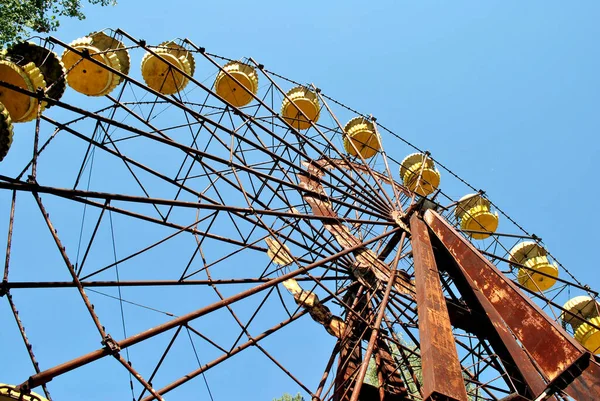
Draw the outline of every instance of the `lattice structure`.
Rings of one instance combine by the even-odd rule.
[[[265,379],[299,388],[311,400],[596,400],[600,395],[600,368],[594,354],[598,352],[598,294],[575,279],[548,251],[538,237],[526,231],[484,195],[424,151],[415,147],[371,116],[357,112],[321,92],[317,86],[293,81],[273,72],[251,58],[235,60],[211,54],[188,39],[170,39],[155,47],[120,30],[91,34],[70,44],[54,38],[8,49],[0,71],[0,143],[6,150],[0,178],[7,247],[0,295],[7,300],[9,316],[2,315],[2,326],[16,327],[31,365],[10,358],[12,386],[0,385],[0,399],[50,399],[66,399],[77,391],[107,391],[107,398],[149,400],[199,398],[232,399],[241,384],[248,399],[261,398]],[[35,67],[39,83],[17,84],[1,74],[5,70],[20,78]],[[19,105],[33,121],[16,127],[8,112]],[[1,344],[3,355],[17,345]],[[141,64],[141,72],[129,65]]]

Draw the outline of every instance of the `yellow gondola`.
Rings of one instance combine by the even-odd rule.
[[[215,92],[229,103],[236,107],[242,107],[250,103],[253,99],[251,93],[255,95],[258,91],[258,76],[255,69],[249,65],[237,61],[233,61],[226,64],[223,68],[224,71],[220,71],[215,81]],[[224,73],[227,72],[231,77]]]
[[[107,67],[111,68],[123,74],[127,74],[129,69],[129,56],[121,42],[101,32],[97,32],[74,41],[69,45],[79,52],[88,52],[90,58],[97,62],[83,57],[68,49],[62,54],[62,61],[67,71],[67,84],[76,91],[89,96],[103,96],[108,94],[118,86],[121,80],[119,75],[111,71]]]
[[[304,87],[298,86],[288,91],[282,103],[281,114],[286,121],[293,127],[299,130],[307,129],[311,126],[311,122],[315,124],[318,120],[320,115],[320,103],[316,94]]]
[[[461,230],[467,230],[467,235],[475,239],[483,239],[488,238],[491,234],[495,232],[498,226],[498,214],[491,211],[491,204],[489,200],[478,194],[469,194],[460,199],[456,205],[455,214],[460,221]],[[480,233],[468,232],[469,231],[481,231]]]
[[[172,41],[168,41],[159,45],[154,51],[155,55],[149,52],[144,55],[141,64],[141,68],[143,79],[149,87],[163,94],[168,95],[177,93],[185,88],[189,81],[188,76],[194,75],[195,66],[195,62],[192,54],[188,50]],[[175,67],[184,73],[178,72]]]
[[[401,163],[400,170],[400,175],[405,186],[412,191],[413,191],[422,196],[426,196],[432,193],[438,188],[440,181],[440,173],[436,168],[432,159],[425,154],[421,153],[409,154]]]
[[[373,123],[363,117],[355,117],[348,122],[344,128],[344,147],[347,153],[353,156],[362,156],[362,158],[367,159],[373,157],[381,148],[381,142]]]
[[[575,333],[575,339],[583,345],[587,349],[591,352],[595,354],[600,354],[600,330],[599,330],[586,322],[579,326]],[[590,319],[588,321],[596,326],[600,326],[600,317],[595,317]]]
[[[7,154],[12,144],[13,138],[13,128],[11,118],[8,112],[2,103],[0,103],[0,161],[2,161]]]
[[[36,393],[32,392],[28,394],[24,394],[18,390],[16,386],[0,383],[0,401],[48,401],[47,399]]]
[[[21,66],[7,60],[0,60],[0,80],[11,84],[34,93],[38,88],[45,89],[46,83],[39,69],[31,62]],[[4,106],[10,115],[12,122],[24,122],[33,120],[37,117],[38,102],[36,98],[22,93],[17,92],[5,87],[0,87],[0,101]],[[46,102],[41,102],[42,109],[44,109]]]
[[[520,263],[528,268],[519,267],[517,279],[520,284],[532,291],[539,292],[547,290],[555,284],[558,276],[558,267],[549,262],[547,256],[547,251],[537,243],[532,241],[526,241],[518,244],[511,249],[509,260],[513,263]]]
[[[45,95],[52,99],[59,100],[62,96],[66,88],[66,77],[65,79],[66,70],[58,55],[52,51],[42,46],[29,42],[18,42],[9,47],[6,52],[6,57],[20,66],[33,62],[40,71],[43,77],[47,88]],[[50,108],[52,104],[47,104],[45,108]]]

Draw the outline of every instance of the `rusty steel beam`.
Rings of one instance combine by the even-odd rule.
[[[116,345],[121,349],[129,347],[184,324],[219,309],[269,288],[286,280],[297,276],[307,272],[314,268],[324,265],[358,249],[393,234],[402,229],[397,227],[388,232],[372,238],[351,248],[347,249],[311,264],[296,270],[272,279],[266,282],[204,307],[174,319],[155,327],[117,342]],[[20,386],[23,388],[34,388],[50,381],[55,377],[92,362],[105,357],[113,353],[109,347],[105,347],[41,372],[32,376]]]
[[[428,228],[416,213],[410,217],[411,243],[413,251],[417,304],[418,310],[423,382],[423,400],[444,400],[467,401],[467,394],[453,334],[445,298],[440,281],[439,274],[429,236]]]
[[[435,254],[439,264],[449,272],[461,294],[472,308],[470,317],[460,317],[466,320],[470,319],[473,326],[477,328],[474,334],[487,339],[496,353],[500,355],[505,369],[513,381],[524,384],[524,386],[516,386],[516,391],[520,394],[532,397],[542,393],[546,387],[546,383],[540,375],[528,356],[518,343],[505,324],[498,312],[489,301],[477,288],[468,275],[464,275],[449,255],[439,251]]]
[[[456,262],[463,275],[472,281],[473,288],[480,292],[496,311],[497,315],[516,337],[533,360],[546,381],[552,382],[558,378],[563,381],[564,391],[579,401],[596,400],[600,397],[600,379],[598,373],[598,365],[591,361],[589,368],[579,369],[580,375],[575,377],[571,368],[582,359],[589,361],[591,355],[548,316],[508,278],[504,275],[436,212],[429,210],[425,213],[425,221]]]

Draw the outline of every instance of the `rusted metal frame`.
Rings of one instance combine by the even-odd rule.
[[[123,155],[119,150],[116,144],[112,140],[112,139],[106,130],[105,132],[105,136],[113,146],[115,151],[119,157],[119,158],[125,165],[127,169],[130,173],[142,191],[148,199],[152,199],[150,195],[144,186],[131,167],[127,161],[122,157]],[[162,220],[166,221],[167,219],[161,212],[157,205],[152,203],[152,205]],[[181,189],[181,187],[178,188]]]
[[[37,154],[41,154],[45,149],[50,142],[54,139],[56,135],[60,130],[58,129],[59,128],[55,129],[53,133],[40,148]],[[23,176],[27,171],[31,165],[32,164],[32,160],[30,160],[16,178],[21,179]]]
[[[175,332],[161,356],[148,380],[151,383],[161,366],[179,334],[184,326],[179,326]],[[146,391],[145,387],[140,394],[137,400],[140,401],[142,397]]]
[[[387,154],[382,146],[381,154],[385,165],[386,171],[391,180],[393,181],[393,177],[387,158]],[[402,208],[400,194],[397,190],[396,186],[392,183],[392,187],[396,201],[396,205],[398,210],[402,213]],[[377,133],[378,138],[381,138],[377,127],[376,119],[371,116],[371,121],[375,129],[376,135]]]
[[[406,297],[400,297],[405,295],[397,292],[393,292],[390,297],[390,302],[389,300],[390,305],[397,309],[410,323],[415,325],[415,329],[417,327],[418,315],[417,309],[406,302],[406,300],[401,298],[408,298]],[[407,311],[410,311],[412,313],[412,317],[407,314]],[[409,300],[413,302],[411,303],[415,303],[415,298]]]
[[[187,330],[191,331],[192,332],[196,335],[216,348],[222,352],[226,353],[231,351],[232,350],[228,351],[224,348],[220,346],[215,342],[197,330],[190,326],[190,325],[186,324],[185,326]]]
[[[233,311],[229,306],[227,308],[238,323],[242,328],[242,332],[234,344],[233,349],[244,333],[250,338],[250,334],[247,331],[247,327],[252,321],[264,304],[264,303],[272,292],[270,290],[248,322],[244,327],[241,323]],[[261,226],[267,230],[272,237],[279,241],[275,233],[263,220],[260,216],[256,217]],[[251,203],[247,196],[246,192],[242,189],[243,193],[250,208],[251,207]],[[328,290],[318,279],[315,279],[315,283]],[[241,183],[234,168],[233,170],[236,178],[241,188]],[[222,296],[217,288],[213,286],[214,290],[216,291],[220,298],[222,298]],[[330,265],[323,274],[324,277],[331,267]],[[288,371],[283,371],[295,380],[295,379]],[[292,255],[293,260],[298,264],[298,260]],[[265,350],[258,348],[264,353],[268,356]],[[315,289],[316,285],[311,289],[311,293]],[[336,296],[329,291],[330,295]],[[209,274],[208,268],[206,273]],[[310,392],[307,388],[304,389]],[[282,242],[281,245],[285,245]],[[306,274],[309,275],[308,271]],[[304,386],[300,383],[301,386]]]
[[[392,308],[390,307],[389,312],[395,320],[408,336],[410,340],[415,346],[415,347],[420,348],[420,341],[415,337],[413,333],[410,332],[405,325],[401,323],[402,319],[396,314]],[[406,350],[411,353],[419,357],[420,359],[420,351],[418,353],[407,347],[405,347],[401,344],[395,343]],[[414,323],[410,323],[415,327]],[[410,318],[407,320],[411,320]]]
[[[133,258],[173,238],[183,232],[186,232],[194,226],[198,225],[198,221],[195,221],[187,226],[183,227],[171,234],[149,245],[144,248],[133,253],[119,260],[109,264],[90,273],[81,279],[84,280],[98,274],[111,268],[117,265]]]
[[[244,249],[249,248],[266,252],[267,249],[262,247],[257,247],[256,244],[264,240],[268,236],[263,236],[249,244],[245,245],[226,255],[206,265],[202,268],[195,271],[185,276],[182,276],[182,280],[190,277],[201,272],[214,265],[221,262],[226,259],[238,253]],[[296,258],[304,263],[311,263],[311,260],[305,259],[301,257]],[[287,225],[277,231],[284,229],[288,227]],[[324,256],[319,253],[318,256]],[[336,249],[335,252],[339,252]],[[312,249],[308,251],[312,251]]]
[[[478,365],[478,375],[473,375],[474,378],[479,376],[487,366],[490,366],[498,372],[505,372],[501,375],[511,392],[518,392],[516,383],[520,383],[521,387],[528,386],[522,375],[511,374],[509,370],[510,366],[504,369],[503,365],[512,364],[514,365],[514,361],[508,361],[504,359],[498,353],[494,353],[483,338],[478,338],[478,345],[483,348],[490,358],[489,362],[486,362],[485,366],[481,369]],[[468,351],[474,356],[478,357],[480,361],[483,359],[483,355],[465,344],[457,338],[456,342]]]
[[[246,298],[280,283],[286,280],[305,273],[310,270],[328,263],[343,255],[354,251],[378,240],[384,236],[379,236],[368,240],[351,248],[343,250],[337,254],[328,257],[293,271],[260,284],[254,287],[184,315],[138,334],[129,337],[116,343],[121,349],[126,348],[193,320],[228,305]],[[33,388],[49,381],[53,378],[59,375],[102,358],[110,354],[110,350],[106,348],[102,348],[85,355],[52,368],[31,377],[23,385]],[[389,232],[392,233],[400,229],[399,227]]]
[[[418,312],[421,356],[422,360],[423,384],[423,399],[432,400],[439,397],[450,400],[467,401],[467,397],[461,367],[456,348],[455,341],[435,259],[427,227],[418,214],[414,213],[410,218],[411,244],[413,252]]]
[[[546,316],[543,312],[534,302],[519,291],[517,286],[501,274],[492,263],[486,259],[474,248],[435,213],[429,210],[425,214],[429,225],[439,238],[448,242],[444,246],[460,256],[459,265],[465,276],[469,276],[481,291],[482,295],[486,297],[503,320],[517,337],[537,365],[544,377],[551,381],[563,375],[565,365],[569,369],[580,360],[587,360],[589,364],[589,354],[577,343],[555,322]],[[588,387],[595,388],[600,387],[600,382],[593,375],[590,369],[578,370],[579,376],[571,376],[565,385],[567,393],[571,395],[575,394],[583,400],[588,398],[591,392],[583,389]],[[545,340],[541,343],[534,333],[541,332],[545,333]],[[486,285],[482,287],[477,281],[485,280]]]
[[[298,137],[306,137],[291,125],[281,116],[270,107],[257,96],[242,85],[240,85],[246,93],[250,95],[280,121]],[[212,58],[212,57],[188,39],[184,41],[198,51],[224,74],[235,81],[239,83],[239,81],[216,62]],[[281,94],[289,100],[287,96],[275,82],[259,64],[253,58],[248,58],[267,78],[270,82],[272,87],[278,89]],[[311,124],[314,128],[327,142],[334,150],[344,158],[343,153],[339,152],[323,133],[322,133],[311,120]],[[299,149],[294,149],[298,152],[303,154],[307,161],[312,163],[312,159],[303,151]],[[214,95],[216,98],[221,99],[218,95],[202,85],[198,83],[201,88]],[[320,153],[320,149],[309,141],[305,142],[316,151]],[[367,193],[366,188],[355,180],[355,184]],[[273,133],[270,133],[288,146],[291,145]],[[376,198],[371,201],[378,203],[385,209],[385,202],[380,203]],[[344,174],[349,180],[354,181],[349,175]],[[364,184],[371,185],[363,177]],[[310,121],[301,110],[300,111],[308,121]],[[259,127],[264,130],[266,129],[260,125],[255,123]],[[239,112],[241,109],[231,106]],[[330,159],[324,153],[325,159]],[[385,201],[381,197],[380,201]]]
[[[247,195],[243,187],[244,186],[237,185],[233,182],[227,178],[219,175],[219,177],[227,182],[235,188],[243,193]],[[315,252],[312,248],[306,249],[301,243],[296,240],[291,238],[292,237],[287,237],[290,242],[309,251]],[[267,206],[259,199],[255,197],[252,197],[253,201],[257,203],[263,207]],[[300,217],[305,216],[290,212],[288,212],[289,217],[294,217],[297,219],[300,215]],[[322,216],[314,216],[310,215],[314,218],[315,217],[323,222]],[[250,203],[248,210],[253,211],[255,210]],[[278,216],[282,216],[284,212],[278,212]],[[260,216],[256,214],[256,218],[260,220]],[[303,235],[307,235],[308,234],[302,231]],[[333,221],[337,221],[336,218],[332,218]],[[209,166],[205,166],[211,169],[213,168]],[[256,220],[252,222],[256,225]],[[319,257],[323,255],[319,253]],[[322,247],[325,248],[325,246]]]
[[[87,111],[65,103],[48,98],[43,99],[52,103],[66,109],[115,126],[127,130],[156,141],[179,149],[195,155],[193,156],[199,160],[205,158],[226,165],[233,165],[241,170],[252,173],[263,178],[286,185],[293,189],[300,190],[300,188],[292,183],[277,179],[248,167],[228,162],[221,158],[178,143],[174,141],[165,139],[127,125]],[[0,81],[0,85],[24,94],[35,97],[38,96],[33,93],[5,82]],[[379,215],[369,210],[363,210],[363,212],[385,220],[388,218],[383,215]],[[285,163],[286,159],[280,159],[280,161]],[[297,168],[299,167],[292,164],[291,165]],[[277,159],[277,155],[272,156]],[[44,115],[44,119],[48,120]],[[374,205],[366,205],[371,207]]]
[[[58,249],[69,272],[88,311],[101,336],[103,341],[110,340],[110,338],[107,334],[102,324],[101,324],[92,304],[80,283],[79,279],[62,243],[59,238],[56,230],[51,222],[48,214],[37,192],[32,192],[37,204]]]
[[[238,214],[250,214],[267,215],[279,217],[292,217],[306,219],[332,221],[337,221],[337,219],[321,216],[298,214],[290,212],[283,212],[272,210],[263,210],[251,208],[245,208],[219,204],[211,204],[182,201],[178,201],[167,199],[151,198],[91,191],[50,187],[19,181],[0,181],[0,188],[31,192],[46,193],[66,198],[77,197],[82,197],[116,201],[165,205],[172,205],[180,207],[196,209],[203,209],[219,211],[232,212]],[[389,226],[396,224],[390,221],[374,221],[358,219],[346,219],[344,222],[362,224],[364,223]],[[0,175],[0,179],[9,178]]]
[[[95,238],[101,222],[105,211],[105,207],[102,207],[101,211],[90,238],[83,257],[81,262],[78,267],[78,269],[76,273],[79,278],[85,263],[89,254],[92,245]],[[106,206],[111,202],[108,200],[105,201],[105,206]],[[88,205],[84,205],[85,208]]]
[[[108,210],[139,219],[172,228],[178,229],[185,228],[183,226],[153,218],[126,210],[118,208],[109,205],[105,208]],[[220,241],[263,252],[267,250],[265,247],[249,244],[245,244],[239,241],[229,238],[223,237],[207,232],[198,231],[190,228],[185,230],[190,233],[207,237]],[[69,199],[82,203],[84,203],[101,208],[105,205],[96,202],[90,201],[84,198],[74,197]],[[308,260],[304,262],[311,263]]]
[[[32,166],[31,176],[30,179],[35,182],[37,175],[37,169],[38,149],[40,126],[41,120],[40,122],[41,113],[42,101],[38,99],[37,102],[36,123],[34,137],[33,147]],[[43,93],[43,90],[40,92]]]
[[[290,318],[289,318],[257,336],[252,338],[229,353],[224,354],[210,362],[179,379],[169,384],[158,391],[159,394],[163,395],[199,375],[203,373],[222,362],[228,359],[247,348],[258,344],[262,340],[290,323],[307,314],[309,310],[305,309],[300,311]],[[152,396],[148,396],[140,401],[150,401],[155,398]],[[349,287],[340,290],[340,294],[349,289]],[[328,302],[328,299],[323,300]]]
[[[513,262],[508,259],[501,257],[489,252],[481,250],[480,252],[485,255],[504,262],[508,263],[517,267],[525,269],[525,270],[530,271],[543,276],[555,279],[557,281],[579,289],[593,293],[594,295],[598,295],[598,293],[589,289],[586,286],[577,284],[566,280],[559,277],[555,277],[540,271],[536,271],[536,270],[517,262]]]
[[[28,338],[26,334],[25,329],[20,319],[18,311],[15,305],[10,292],[7,292],[6,295],[9,305],[14,317],[16,322],[25,346],[35,371],[38,373],[40,372],[39,363],[38,363],[33,351],[33,347]],[[52,399],[46,385],[42,385],[44,393],[49,401],[52,401]]]
[[[321,244],[313,237],[297,226],[296,229],[302,233],[302,238],[306,246],[307,247],[302,247],[310,252],[314,252],[314,247],[320,245],[322,249],[326,250],[328,245],[330,245],[330,241],[326,240],[323,235],[321,235],[319,230],[319,235],[325,242]],[[243,188],[240,181],[240,180],[234,168],[232,170],[240,188],[246,199],[249,208],[253,208],[251,202],[249,202],[248,197],[246,192]],[[271,188],[271,186],[265,183],[273,193],[272,199],[277,196],[285,203],[290,203],[286,201],[288,200],[282,198],[275,189]],[[305,240],[307,236],[313,240],[313,246],[309,247]],[[260,221],[262,226],[266,228],[266,224],[263,222],[261,217],[257,215],[256,217],[258,221]],[[275,235],[275,233],[271,232],[272,230],[267,228],[271,236],[277,239],[278,235]],[[338,251],[340,248],[333,246],[334,251]],[[291,239],[288,235],[283,237],[287,240]],[[291,214],[293,214],[297,216],[296,212]],[[298,222],[297,218],[294,222]],[[263,202],[257,201],[261,204]],[[294,240],[290,242],[295,243]],[[312,229],[312,224],[310,224],[310,225]],[[256,199],[258,197],[253,197]]]
[[[385,246],[381,252],[379,252],[378,258],[383,261],[386,259],[396,246],[401,238],[401,234],[397,232],[397,234],[390,238],[388,242]]]
[[[338,339],[333,349],[325,368],[317,389],[314,394],[314,397],[312,397],[312,401],[319,401],[321,400],[320,396],[323,391],[331,370],[335,361],[335,358],[339,352],[341,340]]]
[[[114,156],[125,160],[139,168],[177,187],[182,187],[191,194],[216,205],[218,202],[200,193],[182,185],[168,177],[134,160],[124,155],[121,155],[103,144],[85,136],[71,128],[63,124],[53,120],[44,115],[43,114],[42,118],[63,130],[109,153]]]
[[[236,346],[245,333],[249,340],[252,337],[248,331],[249,326],[260,311],[277,286],[273,286],[268,290],[266,294],[249,319],[246,324],[243,324],[230,306],[226,306],[226,308],[234,319],[237,322],[241,329],[240,333],[230,348],[228,352],[231,352]],[[219,298],[222,300],[225,299],[217,287],[213,285],[211,286]],[[208,270],[207,269],[207,274],[210,274]]]
[[[517,389],[514,383],[516,378],[510,376],[502,366],[498,363],[498,355],[493,352],[487,352],[487,356],[481,352],[476,350],[473,346],[468,345],[457,337],[455,340],[456,344],[463,348],[467,353],[461,360],[461,366],[464,372],[470,372],[469,368],[477,368],[477,374],[473,374],[473,377],[477,377],[489,367],[495,370],[503,378],[509,389],[508,392],[517,392]],[[470,365],[466,365],[465,362],[470,358]],[[477,345],[481,345],[480,341]]]
[[[14,217],[16,205],[16,190],[14,190],[12,196],[10,214],[9,221],[7,239],[7,244],[6,249],[4,269],[2,285],[0,287],[0,296],[2,296],[4,292],[4,287],[8,281],[9,270],[10,262],[10,256],[12,248],[12,238],[14,223]]]
[[[290,318],[280,323],[268,330],[239,346],[230,353],[225,353],[212,361],[180,378],[158,390],[159,394],[163,395],[191,380],[197,376],[203,373],[240,352],[254,345],[259,341],[278,331],[280,329],[308,313],[307,309],[302,311]],[[147,396],[139,401],[150,401],[156,398],[153,396]]]
[[[342,134],[345,135],[344,129],[339,121],[321,94],[319,89],[313,84],[311,84],[313,89],[335,122]],[[310,122],[315,129],[327,142],[336,152],[349,161],[347,157],[335,147],[331,141],[329,141],[325,134],[318,130],[316,125],[309,119],[307,117],[302,110],[298,109],[298,110],[306,120]],[[385,197],[385,199],[381,198],[382,200],[386,200],[391,205],[395,204],[372,173],[369,173]],[[367,161],[361,154],[353,141],[348,141],[359,157],[363,164],[368,165]],[[287,100],[291,102],[288,96],[278,87]],[[370,189],[376,193],[378,192],[372,185]],[[392,185],[395,195],[397,195],[394,187]],[[388,174],[391,178],[392,176],[388,170]],[[266,75],[265,71],[262,73]],[[358,172],[354,171],[357,175]]]
[[[271,278],[249,278],[235,279],[196,280],[188,280],[184,281],[174,280],[150,280],[128,281],[80,281],[82,286],[91,288],[100,287],[110,287],[119,286],[126,287],[149,286],[169,286],[192,285],[224,285],[247,284],[268,282]],[[71,288],[77,285],[71,281],[53,282],[26,282],[20,281],[16,282],[10,281],[6,285],[7,289],[49,288]],[[350,277],[329,276],[320,278],[321,281],[337,281],[343,279],[347,279]],[[314,281],[309,277],[297,277],[295,281]]]
[[[132,365],[119,354],[116,354],[115,357],[129,372],[133,377],[135,377],[138,382],[157,399],[160,401],[165,401],[156,391],[132,366]]]
[[[306,273],[307,277],[312,280],[315,284],[311,291],[312,292],[318,286],[325,290],[329,295],[331,297],[343,307],[345,307],[347,312],[352,315],[366,325],[367,328],[373,328],[369,322],[357,312],[341,298],[338,296],[331,290],[321,283],[323,277],[318,278],[313,276],[309,273]],[[369,284],[363,283],[361,285],[367,285]]]
[[[375,350],[375,364],[377,372],[377,377],[379,385],[379,397],[380,401],[384,401],[385,395],[385,391],[384,384],[385,384],[382,371],[383,371],[383,366],[380,354],[378,351],[379,349],[376,343]]]
[[[563,313],[572,317],[576,317],[581,318],[581,317],[568,310],[563,308],[563,306],[547,299],[543,297],[538,293],[531,290],[523,286],[518,283],[514,283],[521,289],[524,290],[531,295],[534,296],[542,301],[547,303],[547,305],[551,306],[558,309]],[[586,323],[595,329],[600,330],[600,325],[597,325],[587,319]]]
[[[327,363],[323,374],[318,387],[312,400],[313,401],[320,401],[321,393],[323,392],[327,379],[335,361],[335,358],[341,347],[343,341],[348,341],[350,333],[352,332],[352,325],[353,319],[347,326],[343,334],[342,333],[342,338],[338,338]],[[364,292],[364,286],[361,284],[357,290],[353,301],[351,306],[346,311],[354,310],[358,304],[360,298]],[[345,320],[348,322],[348,319]]]
[[[334,390],[328,400],[346,400],[349,392],[352,388],[352,384],[359,372],[362,365],[360,362],[354,366],[353,372],[349,372],[351,359],[356,352],[361,359],[362,348],[361,341],[373,331],[370,330],[371,324],[365,326],[359,334],[355,334],[356,329],[352,327],[357,322],[354,320],[347,321],[347,328],[345,332],[345,336],[341,345],[342,347],[354,337],[354,344],[351,349],[347,349],[346,357],[344,360],[343,355],[344,349],[340,350],[340,355],[336,379],[330,385],[326,393],[327,395],[333,388]],[[374,297],[374,291],[369,291],[363,307],[360,313],[365,313]],[[340,373],[344,374],[340,380]],[[377,319],[374,315],[372,320]],[[350,332],[355,332],[351,336]]]
[[[164,130],[159,130],[152,125],[148,120],[141,117],[133,110],[128,107],[118,100],[113,98],[108,94],[107,97],[124,110],[131,115],[136,119],[144,124],[150,128],[155,132],[160,132],[165,138],[169,137],[161,133]],[[197,132],[195,136],[193,134],[193,139],[192,145],[194,145],[197,137],[202,129],[205,125],[205,121],[199,121],[200,127]],[[185,181],[178,187],[178,191],[175,198],[176,200],[180,192],[183,188]],[[189,156],[190,155],[186,153],[184,160],[180,169],[180,172],[183,165]],[[187,119],[187,114],[186,116],[186,121],[188,121],[187,128],[188,126],[191,132],[191,125]],[[188,175],[193,165],[193,161],[190,166],[190,170],[188,171]],[[174,178],[173,182],[178,182],[178,178]],[[115,142],[111,140],[111,141],[116,150]],[[170,212],[170,210],[167,214],[167,219]],[[226,113],[224,110],[222,114]],[[178,171],[177,177],[179,173]]]
[[[474,233],[479,234],[477,233],[486,234],[490,234],[496,237],[497,236],[513,238],[540,240],[538,239],[540,238],[531,236],[515,234],[505,233],[492,232],[475,230],[468,230],[460,229],[461,232],[470,233]]]
[[[74,183],[73,188],[77,188],[82,177],[86,166],[89,159],[91,161],[88,157],[92,151],[93,147],[91,142],[89,141],[85,152],[76,178]],[[98,132],[100,126],[101,126],[100,122],[96,121],[95,127],[91,136],[93,138],[97,136],[99,137]]]
[[[314,393],[305,385],[298,379],[274,357],[264,349],[265,348],[256,342],[255,347],[257,348],[266,356],[289,377],[301,387],[305,391],[311,396],[311,400],[314,397]]]
[[[405,352],[405,346],[397,346],[399,352],[402,359],[403,365],[408,371],[411,376],[410,378],[414,384],[420,396],[422,397],[422,392],[421,385],[417,378],[410,361]],[[394,340],[396,344],[402,344],[401,340],[397,336],[393,328],[393,326],[389,321],[388,317],[384,317],[384,321],[389,331],[391,336]],[[403,382],[408,383],[404,374],[405,372],[401,369],[399,369],[403,377]],[[400,364],[396,359],[396,363],[400,366]],[[407,383],[407,389],[411,392]],[[416,356],[420,358],[420,355],[416,355]]]
[[[190,157],[191,162],[187,171],[184,178],[180,180],[179,175],[183,169],[190,155],[186,154],[176,175],[174,179],[175,182],[181,182],[182,185],[185,185],[188,180],[193,167],[196,160]],[[205,122],[200,122],[200,128],[194,132],[188,118],[186,113],[186,121],[188,121],[188,127],[193,139],[191,146],[196,146],[198,148],[197,139],[200,134],[200,132],[205,125]],[[178,199],[180,194],[181,194],[182,188],[178,188],[177,192],[174,199]],[[170,215],[174,207],[170,206],[166,216],[167,218]],[[207,150],[211,140],[209,140],[204,148],[204,151],[208,151]]]
[[[485,340],[480,339],[479,343],[486,352],[490,355],[494,354],[494,367],[499,373],[502,369],[502,365],[507,363],[503,360],[502,360],[501,356],[496,353],[494,353],[488,344]],[[514,383],[518,381],[520,384],[525,385],[526,384],[524,380],[521,380],[514,375],[507,374],[505,381],[510,381],[512,387],[516,389],[517,386]]]
[[[363,357],[363,361],[357,376],[356,383],[350,401],[358,401],[360,390],[362,386],[370,358],[372,354],[374,346],[387,306],[391,292],[394,286],[399,259],[402,251],[404,241],[406,237],[406,232],[404,232],[399,244],[397,254],[389,274],[389,278],[383,298],[379,306],[379,310],[370,337],[367,348]]]
[[[204,85],[185,72],[167,62],[164,58],[125,32],[119,29],[119,32],[138,45],[162,61],[170,65],[170,67],[177,71],[206,92],[210,94],[224,103],[228,104],[209,88]],[[158,97],[169,101],[169,98],[156,91],[146,87],[142,84],[132,79],[128,76],[103,64],[89,57],[90,61],[118,75],[136,85],[144,88]],[[221,125],[217,124],[213,121],[190,109],[181,103],[174,103],[178,107],[187,111],[193,116],[202,120],[205,120],[217,128],[236,136],[243,141],[250,142],[245,138],[239,136],[232,131]],[[252,120],[253,123],[268,134],[275,137],[288,146],[289,144],[266,127],[256,122],[256,120],[245,114],[239,108],[229,105],[241,118]],[[188,44],[204,55],[223,72],[231,77],[229,73],[225,71],[199,48],[188,39],[183,40]],[[83,57],[83,53],[80,52],[63,43],[55,38],[51,37],[50,40],[66,48]],[[275,115],[277,114],[252,93],[249,92],[260,104],[267,108]],[[252,144],[258,149],[262,149],[265,153],[270,154],[267,150]],[[269,155],[275,159],[277,155],[273,153]],[[307,160],[311,160],[311,158],[304,154]],[[317,151],[319,151],[318,147],[312,147]],[[298,149],[294,149],[298,152],[303,153]],[[287,124],[281,117],[279,117],[283,122]],[[299,135],[301,135],[298,131],[294,131]],[[285,163],[285,159],[280,161]],[[245,89],[244,85],[240,86]],[[232,78],[237,81],[235,77]]]
[[[482,311],[481,316],[486,319],[490,327],[482,326],[483,333],[477,333],[478,337],[484,334],[504,364],[500,371],[505,371],[508,375],[505,379],[509,388],[514,381],[525,384],[526,388],[520,387],[519,392],[528,391],[532,394],[538,393],[544,389],[545,385],[535,366],[531,363],[530,356],[517,342],[504,323],[499,313],[475,286],[470,277],[464,275],[454,278],[454,283],[463,296],[470,299],[470,305],[479,305]],[[447,267],[453,266],[456,262],[451,259],[450,262],[446,263]],[[438,252],[437,256],[441,258],[442,254]],[[486,344],[481,338],[480,343]],[[460,269],[457,265],[455,269]],[[450,258],[454,256],[446,256]]]
[[[377,217],[385,219],[385,209],[382,209],[372,204],[366,203],[361,200],[354,195],[342,189],[338,186],[330,186],[334,189],[348,197],[356,201],[365,207],[374,209],[380,212],[384,213],[384,215],[376,215],[372,213],[366,213]],[[275,160],[282,163],[295,170],[302,175],[306,175],[308,173],[295,164],[273,152],[270,152],[269,156]],[[262,182],[274,181],[291,189],[299,190],[299,188],[294,184],[292,179],[288,177],[288,181],[279,180],[267,174],[265,175],[269,178],[265,179],[259,174],[252,174],[262,178],[263,178]],[[217,134],[213,132],[207,127],[206,128],[216,140],[217,139],[225,149],[229,149],[232,151],[224,141],[219,138]],[[336,201],[336,203],[342,204],[350,208],[355,206],[336,199],[331,199]],[[259,146],[251,142],[245,137],[238,137],[238,139],[243,138],[247,142],[254,146],[256,150],[260,150]],[[245,162],[234,152],[235,157],[245,165]],[[347,186],[349,184],[337,179],[343,187]],[[230,160],[230,168],[238,167]],[[259,138],[252,128],[248,127],[253,134],[258,138]],[[264,148],[264,144],[261,143],[262,147]],[[291,146],[285,144],[288,148]],[[298,155],[297,150],[295,150],[297,155]]]
[[[362,315],[369,311],[370,300],[373,298],[373,291],[366,292],[367,286],[361,283],[359,288],[354,295],[351,308],[347,310],[345,321],[347,326],[340,340],[339,359],[335,378],[330,384],[325,394],[326,397],[333,389],[332,395],[327,399],[332,399],[337,401],[346,399],[352,385],[351,385],[353,378],[359,371],[361,354],[362,351],[361,342],[368,333],[369,327],[367,326],[362,327],[357,325],[356,315],[348,313],[351,310],[355,310],[360,302],[362,307],[358,313]]]
[[[84,170],[88,156],[92,147],[91,143],[89,143],[84,156],[77,176],[74,184],[72,188],[76,188],[78,185]],[[104,110],[111,110],[109,111],[112,119],[116,113],[116,107],[111,107]],[[97,122],[94,129],[94,133],[92,135],[92,139],[98,132],[98,128],[101,127],[103,128],[99,122]],[[124,94],[125,84],[120,88],[119,99]],[[108,132],[104,129],[105,136],[108,136]],[[99,113],[105,111],[103,110],[96,113]],[[108,95],[106,96],[111,98]]]

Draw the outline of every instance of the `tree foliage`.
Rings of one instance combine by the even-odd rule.
[[[293,396],[289,394],[289,393],[285,393],[282,397],[274,399],[272,400],[275,401],[304,401],[304,399],[299,392],[296,396]]]
[[[22,39],[35,33],[47,33],[56,30],[59,26],[61,18],[76,18],[81,20],[85,18],[83,11],[84,4],[84,0],[0,0],[0,46]],[[86,0],[91,4],[98,4],[104,6],[116,4],[116,0]]]

